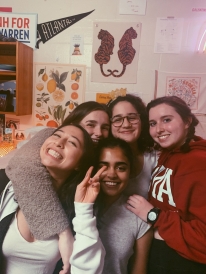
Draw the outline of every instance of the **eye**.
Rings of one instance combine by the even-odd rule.
[[[103,126],[102,129],[103,130],[109,131],[109,126]]]
[[[166,118],[162,121],[165,123],[167,123],[171,121],[171,118]]]
[[[120,170],[118,171],[123,172],[127,170],[127,167],[125,166],[117,166],[117,170]]]
[[[100,169],[104,166],[106,166],[106,164],[101,163],[98,165],[98,169]]]
[[[118,118],[116,118],[112,119],[112,122],[121,122],[122,120],[122,118],[120,117]]]
[[[88,127],[94,128],[96,126],[94,124],[90,123],[85,125]]]
[[[76,143],[70,140],[67,142],[71,143],[74,147],[77,147]]]
[[[154,127],[156,124],[156,122],[149,122],[149,126],[152,127]]]
[[[55,133],[52,135],[60,138],[61,136],[59,134]]]

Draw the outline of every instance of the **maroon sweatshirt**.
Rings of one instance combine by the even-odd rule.
[[[182,153],[179,149],[172,151],[164,150],[160,156],[157,167],[153,171],[148,200],[155,206],[162,210],[157,221],[154,226],[158,231],[161,237],[165,240],[166,244],[176,251],[182,256],[190,260],[206,264],[206,140],[204,140],[199,137],[195,137],[195,141],[190,142],[191,151],[187,153]]]

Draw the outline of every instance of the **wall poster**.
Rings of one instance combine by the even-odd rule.
[[[166,72],[155,71],[156,75],[155,80],[156,78],[155,91],[155,98],[163,96],[177,96],[183,99],[191,109],[193,113],[200,114],[206,114],[206,107],[205,109],[206,101],[206,93],[205,95],[206,87],[206,74],[185,74],[179,73],[181,74]]]
[[[141,23],[133,22],[94,22],[93,41],[92,62],[91,75],[91,79],[93,82],[126,83],[137,83],[137,74],[138,58],[140,41],[141,27]]]
[[[56,127],[60,126],[65,118],[80,104],[84,102],[85,84],[86,65],[68,64],[36,63],[35,66],[34,91],[33,109],[34,121],[35,126],[47,126]]]

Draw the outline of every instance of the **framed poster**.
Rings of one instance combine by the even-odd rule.
[[[205,109],[206,101],[205,95],[206,85],[206,74],[198,74],[180,73],[164,72],[155,70],[155,98],[163,96],[175,96],[179,97],[185,101],[188,106],[189,106],[193,113],[200,114],[206,114],[206,107]]]
[[[65,118],[80,104],[84,102],[86,65],[68,64],[37,63],[35,63],[34,93],[33,107],[34,121],[36,126],[47,126],[56,127],[60,126]]]

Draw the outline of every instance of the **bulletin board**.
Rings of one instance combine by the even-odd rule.
[[[34,93],[33,109],[34,121],[35,126],[45,126],[56,127],[60,126],[65,118],[80,104],[84,101],[85,89],[86,65],[68,64],[37,63],[35,63]]]

